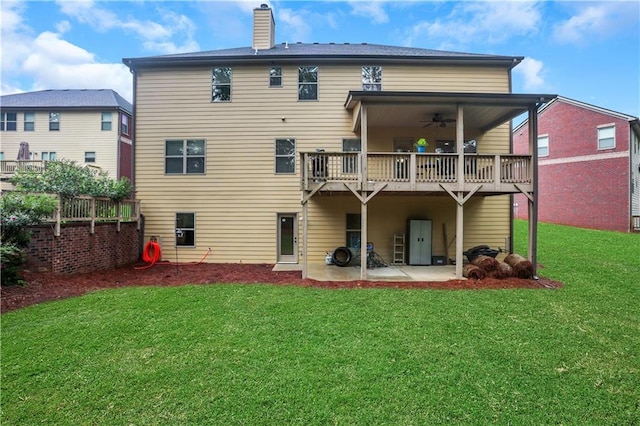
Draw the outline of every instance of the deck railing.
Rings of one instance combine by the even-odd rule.
[[[55,235],[60,236],[60,228],[62,223],[77,222],[90,222],[91,226],[91,233],[94,233],[96,223],[107,222],[116,222],[118,231],[122,222],[137,222],[140,227],[140,201],[131,199],[118,201],[114,201],[108,198],[103,198],[87,196],[80,196],[70,199],[57,196],[58,202],[56,210],[52,216],[44,221],[55,224]]]
[[[532,184],[532,157],[525,155],[502,154],[496,155],[474,154],[464,154],[462,174],[458,173],[458,154],[374,153],[369,153],[367,157],[367,175],[360,174],[362,157],[360,153],[324,152],[321,153],[303,153],[301,160],[303,165],[302,180],[303,188],[310,189],[309,184],[321,182],[364,182],[408,184],[435,183],[458,183],[459,176],[466,183],[492,184],[497,187],[501,184]]]

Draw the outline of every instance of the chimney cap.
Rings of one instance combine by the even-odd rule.
[[[269,8],[268,4],[264,3],[260,5],[260,8],[263,9],[267,9]]]

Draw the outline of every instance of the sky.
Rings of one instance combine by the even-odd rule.
[[[366,43],[464,52],[525,57],[513,71],[513,93],[556,94],[633,116],[640,117],[640,1],[419,1],[266,1],[151,1],[145,0],[123,1],[23,1],[1,0],[1,94],[8,94],[47,89],[112,89],[133,102],[132,75],[121,59],[179,53],[252,46],[252,10],[267,2],[274,12],[276,42]]]

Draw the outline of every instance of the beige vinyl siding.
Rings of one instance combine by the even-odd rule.
[[[318,65],[318,101],[297,101],[298,77],[297,66],[282,65],[283,86],[278,88],[269,88],[269,65],[233,67],[232,102],[211,102],[211,67],[141,70],[137,77],[136,189],[146,218],[145,236],[161,236],[163,240],[163,259],[173,260],[176,256],[174,231],[175,212],[196,212],[196,248],[179,248],[178,255],[180,261],[197,260],[211,247],[212,253],[207,260],[211,262],[276,262],[276,245],[277,213],[302,213],[298,157],[295,175],[275,173],[274,151],[276,138],[295,138],[297,152],[312,151],[319,147],[331,151],[341,151],[343,138],[358,137],[351,130],[352,116],[343,106],[349,90],[361,90],[361,66]],[[441,91],[445,90],[464,91],[508,91],[507,74],[503,69],[481,68],[475,72],[442,67],[383,66],[384,90]],[[455,232],[455,204],[450,197],[377,197],[370,204],[370,240],[387,260],[391,260],[391,237],[397,229],[403,229],[407,215],[428,213],[434,217],[434,241],[441,238],[442,221],[447,220],[450,236]],[[322,262],[326,252],[345,244],[345,213],[360,213],[360,203],[353,195],[336,197],[313,197],[309,204],[309,261]],[[206,143],[206,173],[201,175],[164,175],[164,144],[166,139],[204,139]],[[383,134],[371,135],[370,151],[389,151],[393,136],[406,136],[404,129],[392,129]],[[493,143],[508,147],[508,131],[505,141],[499,133]],[[482,207],[478,215],[490,218],[493,210]],[[302,251],[302,221],[299,221],[298,244]],[[434,242],[434,254],[444,254],[437,247],[442,245]]]
[[[18,116],[18,130],[14,132],[2,132],[2,148],[5,153],[5,159],[10,160],[16,159],[20,141],[29,142],[30,151],[39,155],[33,157],[34,160],[40,160],[42,151],[55,152],[58,160],[67,159],[84,165],[84,151],[96,151],[96,163],[91,163],[108,172],[110,177],[117,178],[118,166],[117,162],[118,146],[118,134],[119,116],[117,111],[112,111],[112,131],[101,131],[101,111],[66,111],[62,109],[53,108],[49,111],[39,111],[35,113],[35,131],[24,131],[24,111],[19,111]],[[60,112],[60,131],[49,131],[49,112]]]

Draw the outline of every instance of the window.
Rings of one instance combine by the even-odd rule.
[[[52,131],[59,131],[60,129],[60,113],[54,112],[50,112],[49,115],[49,130]]]
[[[41,159],[44,161],[55,161],[57,156],[56,157],[56,152],[49,152],[43,151],[41,154]]]
[[[189,247],[195,247],[195,213],[176,213],[176,227],[175,231],[176,239],[176,246]]]
[[[298,100],[318,100],[318,89],[317,85],[318,79],[318,66],[301,66],[298,70]]]
[[[13,112],[3,112],[1,117],[2,121],[0,125],[0,131],[17,131],[17,113]]]
[[[110,112],[102,112],[101,115],[101,130],[104,131],[111,131],[112,129],[112,113]]]
[[[277,139],[275,149],[275,168],[277,174],[291,174],[295,173],[295,139],[289,138],[284,139]]]
[[[598,149],[610,149],[615,148],[615,125],[608,125],[602,126],[597,128],[598,134]]]
[[[95,163],[96,161],[96,152],[88,151],[84,153],[84,162],[87,163]]]
[[[212,72],[212,102],[226,102],[231,101],[231,91],[232,69],[229,67],[221,67],[219,68],[214,68]]]
[[[348,248],[353,249],[359,249],[361,245],[361,214],[346,214],[346,244]]]
[[[545,157],[549,155],[549,138],[548,134],[543,136],[539,136],[538,139],[538,156],[541,157]]]
[[[382,91],[382,67],[378,66],[362,66],[362,91]]]
[[[204,174],[205,170],[205,140],[167,140],[165,143],[165,174]]]
[[[24,131],[34,131],[35,129],[35,113],[33,112],[25,112],[24,115]]]
[[[121,117],[121,134],[125,135],[129,135],[129,118],[128,116],[123,114]]]
[[[358,173],[358,160],[357,155],[351,155],[343,157],[342,169],[343,173],[353,174]],[[361,140],[356,138],[349,139],[343,139],[342,144],[342,148],[343,152],[351,152],[353,153],[361,151]]]
[[[280,67],[271,67],[270,70],[270,74],[269,87],[282,87],[282,68]]]
[[[0,160],[4,160],[4,152],[0,152]]]

